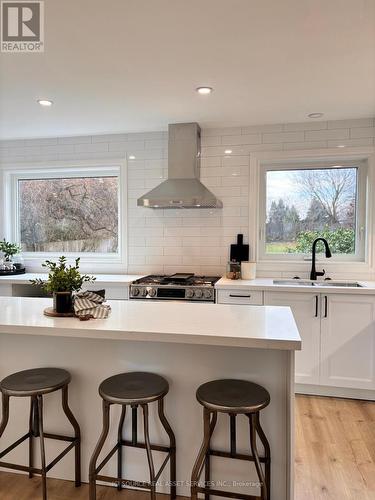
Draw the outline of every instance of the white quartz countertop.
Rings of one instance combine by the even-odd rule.
[[[131,282],[144,276],[142,275],[112,274],[101,274],[87,273],[87,274],[95,276],[96,280],[95,283],[117,285],[124,285],[128,286]],[[0,284],[29,284],[30,280],[39,278],[44,280],[47,279],[48,273],[26,273],[24,274],[8,276],[0,276]]]
[[[301,349],[301,339],[290,307],[260,306],[245,307],[244,306],[197,303],[125,301],[109,301],[112,311],[108,319],[83,321],[76,318],[51,318],[43,315],[43,310],[51,305],[51,299],[8,297],[0,297],[0,333],[108,339],[228,346],[267,349],[296,350]]]
[[[368,294],[375,294],[375,281],[347,280],[333,280],[336,281],[347,281],[360,283],[361,287],[318,286],[320,285],[309,286],[303,286],[299,285],[297,279],[295,285],[289,284],[274,284],[273,279],[282,280],[287,278],[259,278],[252,280],[231,280],[224,277],[215,283],[215,288],[219,290],[232,289],[260,290],[277,291],[288,291],[306,293],[316,292],[321,293]]]
[[[215,289],[238,289],[288,291],[310,292],[312,291],[328,293],[342,293],[346,294],[350,293],[361,294],[375,294],[375,281],[349,280],[347,281],[357,281],[362,287],[339,287],[315,286],[313,287],[297,285],[278,285],[273,283],[273,278],[263,278],[258,278],[254,280],[230,280],[224,277],[215,284]],[[124,286],[128,287],[130,283],[144,276],[142,275],[114,274],[93,274],[96,278],[95,282],[102,285],[119,286]],[[9,276],[0,276],[0,284],[29,284],[30,280],[38,278],[47,279],[47,273],[26,273],[21,275]],[[334,280],[338,282],[343,280]],[[275,279],[283,279],[281,278],[274,278]]]

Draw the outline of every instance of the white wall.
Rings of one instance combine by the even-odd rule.
[[[201,180],[224,202],[223,210],[156,210],[135,207],[137,197],[154,187],[167,176],[167,132],[159,132],[5,141],[0,142],[0,166],[9,167],[15,163],[64,160],[118,159],[134,155],[137,159],[128,161],[128,216],[129,273],[139,273],[188,271],[207,274],[223,274],[228,256],[228,248],[238,232],[244,233],[246,242],[249,235],[254,233],[253,220],[249,221],[249,171],[250,159],[261,152],[291,151],[328,148],[344,145],[348,147],[373,147],[375,143],[375,118],[367,119],[256,126],[238,128],[206,129],[202,131],[202,159]],[[282,274],[282,268],[277,272],[262,268],[262,274]],[[257,186],[251,185],[250,193],[256,193]],[[225,155],[225,149],[232,149],[232,155]],[[300,272],[309,269],[307,263]],[[252,249],[255,241],[249,241]]]

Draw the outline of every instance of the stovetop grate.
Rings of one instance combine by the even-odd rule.
[[[169,275],[150,275],[139,279],[133,282],[133,284],[154,285],[194,286],[205,285],[209,285],[213,286],[221,277],[198,276],[191,274],[176,273],[176,274],[168,276]]]

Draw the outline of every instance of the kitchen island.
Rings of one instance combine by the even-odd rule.
[[[169,380],[170,391],[166,398],[166,414],[175,432],[177,443],[177,494],[190,496],[188,481],[201,442],[203,429],[202,409],[195,399],[195,391],[200,384],[218,378],[241,378],[261,384],[270,392],[271,403],[261,414],[261,419],[271,447],[271,494],[278,500],[293,500],[293,471],[294,351],[301,348],[300,337],[290,309],[286,307],[244,307],[240,306],[196,303],[111,301],[112,313],[108,319],[81,322],[75,318],[52,318],[43,316],[43,309],[51,305],[50,299],[3,297],[0,303],[0,378],[19,370],[41,366],[54,366],[68,369],[72,375],[70,387],[70,405],[81,426],[82,436],[82,477],[87,480],[88,462],[101,428],[101,403],[97,389],[102,380],[116,373],[141,370],[159,373]],[[257,489],[250,486],[239,486],[240,482],[257,481],[253,465],[246,462],[216,458],[213,464],[213,480],[239,482],[227,489],[256,495]],[[1,450],[16,439],[26,430],[28,419],[28,402],[22,398],[11,398],[10,423],[1,440]],[[60,395],[56,393],[45,397],[45,428],[52,432],[70,432],[69,426],[60,410]],[[142,450],[129,450],[124,461],[126,477],[142,480],[149,478],[146,459]],[[229,420],[221,415],[213,439],[213,447],[227,449],[229,444]],[[238,418],[238,452],[249,452],[248,424],[245,418]],[[51,470],[50,476],[68,479],[73,478],[73,463],[68,457]],[[151,438],[155,442],[168,442],[158,423],[154,412],[150,410]],[[104,452],[110,449],[116,439],[119,408],[114,407],[112,411],[112,428]],[[13,453],[12,460],[25,463],[27,451],[21,447]],[[58,443],[49,443],[48,455],[52,456],[61,450]],[[107,465],[104,473],[115,474],[115,460]],[[162,458],[155,453],[156,467]],[[158,491],[168,491],[162,483]],[[126,432],[129,436],[129,421],[126,421]],[[161,482],[168,480],[163,474]]]

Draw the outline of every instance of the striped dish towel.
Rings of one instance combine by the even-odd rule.
[[[75,295],[74,306],[75,315],[80,318],[86,318],[103,319],[108,317],[111,309],[109,305],[103,305],[105,298],[93,292],[86,291],[80,292]]]

